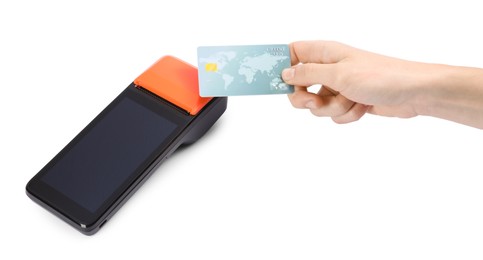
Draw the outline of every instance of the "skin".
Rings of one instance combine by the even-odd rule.
[[[295,86],[295,93],[288,95],[293,107],[309,109],[314,115],[330,117],[337,123],[346,123],[357,121],[366,113],[384,116],[407,118],[423,115],[436,117],[483,129],[483,69],[424,63],[404,60],[385,56],[354,48],[337,42],[327,41],[301,41],[290,44],[292,67],[283,71],[282,77],[285,82]],[[306,88],[316,84],[323,84],[318,93],[310,93]]]

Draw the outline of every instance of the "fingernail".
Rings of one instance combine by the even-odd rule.
[[[284,81],[290,80],[294,77],[295,71],[295,69],[291,68],[287,68],[282,71],[282,77]]]
[[[305,107],[309,109],[315,109],[315,105],[314,101],[310,101],[306,103]]]

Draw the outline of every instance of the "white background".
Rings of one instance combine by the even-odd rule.
[[[338,126],[328,118],[318,118],[305,111],[292,108],[285,95],[238,97],[230,98],[227,111],[208,134],[197,143],[173,155],[95,236],[84,236],[31,201],[25,194],[25,185],[40,169],[137,76],[164,54],[174,55],[192,64],[196,64],[196,46],[203,45],[288,43],[295,40],[314,39],[336,40],[367,50],[411,60],[483,67],[483,15],[478,1],[392,1],[225,1],[130,1],[17,1],[0,2],[0,99],[1,127],[0,144],[1,208],[0,259],[21,258],[77,259],[129,257],[167,259],[483,259],[483,170],[482,161],[483,131],[439,119],[424,117],[403,119],[366,116],[356,123]]]

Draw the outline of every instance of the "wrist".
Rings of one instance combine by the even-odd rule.
[[[443,103],[447,102],[448,94],[448,86],[452,83],[449,83],[450,79],[454,77],[453,74],[454,67],[445,65],[421,63],[418,69],[418,76],[417,83],[414,87],[415,93],[413,102],[415,111],[418,115],[430,116],[434,116],[435,111],[439,110]]]
[[[482,128],[483,124],[483,69],[435,64],[425,64],[425,69],[423,69],[423,78],[420,82],[415,100],[415,112],[420,115],[432,116]]]

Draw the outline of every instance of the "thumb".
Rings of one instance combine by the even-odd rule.
[[[335,81],[336,77],[335,70],[335,64],[326,64],[308,63],[293,66],[282,71],[282,78],[287,84],[299,86],[310,86],[316,84],[321,84],[330,86],[336,90],[337,90],[337,86],[334,86]]]

